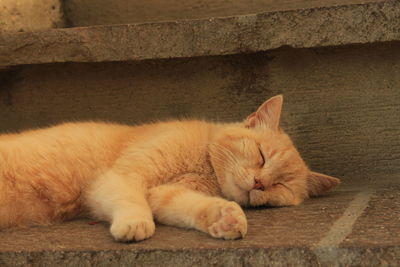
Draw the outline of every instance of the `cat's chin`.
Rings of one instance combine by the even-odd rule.
[[[245,191],[247,192],[244,192],[242,196],[236,200],[235,201],[242,206],[248,206],[249,204],[250,199],[249,194],[249,192]]]
[[[245,188],[235,183],[234,190],[231,190],[235,193],[230,194],[230,199],[233,200],[242,206],[250,206],[248,207],[263,206],[268,205],[269,197],[267,196],[269,196],[266,191],[247,186]]]
[[[251,206],[259,206],[266,205],[267,203],[266,195],[264,191],[258,190],[252,190],[249,192],[249,196],[248,205]]]
[[[259,206],[263,206],[267,205],[267,199],[265,191],[257,190],[258,189],[254,189],[249,191],[244,190],[240,190],[242,191],[240,195],[238,194],[237,193],[233,200],[242,206],[253,207]]]

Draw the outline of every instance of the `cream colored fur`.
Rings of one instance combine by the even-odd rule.
[[[279,127],[282,97],[278,96],[267,101],[243,122],[226,124],[192,120],[163,122],[136,126],[92,122],[68,123],[48,128],[0,136],[0,228],[36,224],[48,224],[90,214],[95,218],[107,221],[111,224],[110,231],[115,239],[121,241],[142,240],[153,235],[155,230],[154,219],[164,224],[194,228],[218,238],[233,239],[244,237],[247,231],[247,223],[245,215],[239,204],[243,206],[276,205],[297,205],[310,196],[319,195],[339,183],[338,179],[310,171],[303,161],[287,135]]]

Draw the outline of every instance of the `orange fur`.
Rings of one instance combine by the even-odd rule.
[[[196,228],[218,238],[232,239],[242,237],[246,234],[247,226],[245,215],[237,203],[243,206],[276,205],[297,205],[310,196],[318,195],[339,183],[338,179],[310,171],[305,164],[289,138],[279,127],[282,102],[282,96],[277,96],[267,101],[243,123],[221,124],[195,120],[162,122],[137,126],[90,122],[68,123],[44,129],[26,131],[21,133],[0,135],[0,228],[34,224],[47,224],[73,218],[86,213],[111,223],[110,232],[119,241],[141,240],[150,237],[155,231],[154,218],[163,223],[179,226]]]

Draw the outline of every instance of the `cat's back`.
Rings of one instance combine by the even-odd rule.
[[[186,119],[184,120],[171,120],[143,125],[142,128],[135,129],[135,137],[130,144],[134,146],[149,142],[156,146],[166,142],[171,146],[177,149],[184,147],[192,147],[201,143],[206,144],[217,127],[216,124],[204,120],[190,119]]]
[[[109,165],[119,154],[123,150],[128,146],[135,146],[150,140],[154,140],[168,136],[180,136],[183,143],[206,138],[209,133],[210,123],[198,120],[171,120],[134,126],[104,122],[69,122],[46,128],[23,131],[19,133],[4,134],[0,135],[0,168],[6,162],[9,164],[28,165],[31,163],[37,166],[41,162],[54,163],[61,160],[72,160],[94,164],[101,162],[102,165]]]
[[[169,140],[174,140],[169,143],[170,150],[174,150],[174,154],[179,153],[181,149],[186,150],[190,146],[192,153],[197,153],[194,148],[198,147],[200,143],[206,142],[209,137],[211,124],[204,121],[194,120],[177,120],[145,124],[137,126],[131,126],[112,123],[98,122],[82,122],[66,123],[47,128],[24,131],[20,133],[0,135],[0,171],[11,170],[15,173],[32,174],[47,172],[46,176],[60,176],[63,172],[68,172],[68,177],[77,173],[81,176],[87,175],[94,170],[101,171],[110,168],[124,150],[134,149],[138,146],[145,150],[149,143],[156,146],[161,144],[159,140],[164,143]]]
[[[99,164],[105,166],[92,166],[95,167],[106,167],[117,155],[129,138],[135,127],[132,127],[123,125],[99,122],[78,122],[76,123],[66,123],[51,127],[25,131],[18,133],[0,135],[0,166],[3,170],[8,167],[8,168],[31,169],[54,169],[55,165],[59,168],[78,167],[84,164],[94,165]]]

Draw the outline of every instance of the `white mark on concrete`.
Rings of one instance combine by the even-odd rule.
[[[368,206],[368,204],[374,192],[370,189],[365,189],[358,193],[355,197],[349,204],[348,208],[344,212],[342,216],[339,219],[335,221],[333,225],[329,231],[316,245],[313,250],[317,257],[320,263],[324,265],[334,266],[338,266],[338,260],[337,256],[338,248],[341,242],[352,232],[353,226],[357,219],[361,216],[363,212]]]

